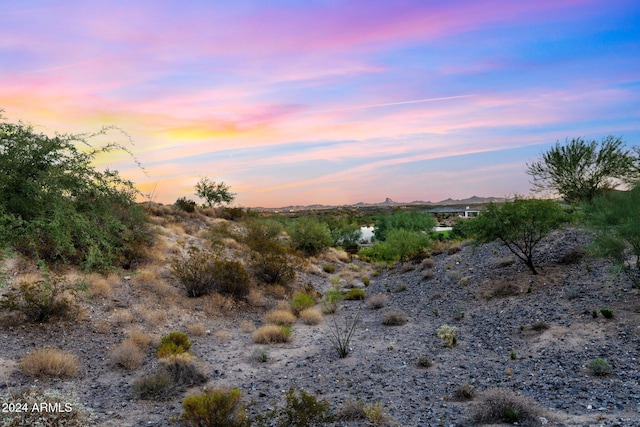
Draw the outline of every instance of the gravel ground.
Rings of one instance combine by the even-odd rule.
[[[265,309],[239,307],[224,316],[205,316],[197,306],[190,312],[184,305],[164,310],[181,310],[178,315],[169,315],[155,331],[183,330],[187,321],[200,320],[209,331],[202,337],[193,337],[193,353],[203,362],[209,378],[208,386],[240,387],[251,414],[262,413],[281,404],[289,387],[297,387],[327,400],[336,411],[346,399],[383,404],[388,417],[400,426],[468,426],[475,407],[488,389],[498,388],[509,389],[529,400],[541,413],[540,425],[575,426],[640,426],[640,372],[637,367],[640,347],[640,295],[625,278],[612,275],[608,262],[579,255],[589,240],[589,235],[573,228],[554,234],[542,242],[537,260],[541,274],[533,276],[506,248],[495,244],[462,247],[460,253],[434,255],[430,276],[424,266],[408,264],[381,270],[366,289],[367,295],[384,294],[389,298],[385,307],[375,310],[358,301],[344,301],[334,316],[327,314],[319,325],[294,324],[292,342],[265,347],[254,344],[250,332],[243,332],[239,322],[250,319],[259,326]],[[83,373],[72,381],[39,381],[40,386],[76,390],[80,402],[93,410],[96,426],[164,426],[181,413],[182,396],[200,390],[196,387],[167,402],[134,401],[132,394],[132,380],[156,367],[157,357],[150,351],[141,367],[131,373],[113,366],[107,350],[125,337],[122,328],[97,328],[98,321],[114,313],[98,302],[88,306],[85,319],[75,323],[5,326],[0,337],[0,387],[12,390],[35,382],[15,368],[17,360],[32,349],[52,345],[72,352],[80,358]],[[329,341],[329,329],[357,316],[361,317],[347,358],[339,359]],[[595,377],[585,365],[595,357],[604,357],[614,368],[610,376]],[[326,291],[330,275],[323,273],[301,273],[297,281]],[[435,332],[443,323],[457,327],[457,346],[446,348]],[[391,310],[404,311],[409,321],[403,326],[383,326],[382,317]],[[124,278],[119,303],[124,308],[133,306],[137,290]],[[456,389],[467,382],[477,390],[477,398],[463,402],[455,400]],[[614,319],[594,318],[591,312],[606,307],[614,311]],[[262,363],[254,359],[255,349],[267,351],[269,361]],[[420,355],[434,361],[429,369],[417,365]],[[336,425],[367,425],[362,421],[336,422]],[[335,262],[339,273],[353,266]]]

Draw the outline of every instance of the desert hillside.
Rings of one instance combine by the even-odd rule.
[[[24,313],[3,309],[0,339],[0,387],[4,406],[0,425],[19,425],[5,409],[30,389],[56,391],[61,404],[68,404],[85,425],[116,426],[179,425],[185,398],[207,388],[238,389],[241,402],[255,425],[285,425],[283,411],[289,395],[302,392],[316,399],[304,409],[326,412],[326,425],[468,426],[495,411],[514,410],[520,425],[592,426],[640,426],[640,373],[638,363],[640,344],[640,295],[624,275],[615,275],[610,262],[587,255],[592,233],[575,227],[553,232],[540,243],[537,260],[540,275],[532,275],[523,263],[497,242],[475,246],[468,241],[442,242],[432,246],[426,259],[401,263],[370,263],[331,247],[314,256],[287,255],[296,276],[286,284],[262,282],[252,277],[248,288],[240,298],[216,293],[191,298],[172,268],[197,247],[202,253],[216,247],[217,255],[251,270],[253,264],[244,223],[208,216],[199,211],[189,214],[167,205],[148,210],[158,237],[139,263],[103,274],[89,274],[68,267],[45,275],[35,262],[9,249],[2,257],[2,291],[4,298],[21,284],[59,283],[70,310],[40,322],[27,321]],[[191,344],[183,357],[162,358],[163,338],[174,332],[185,333]],[[352,334],[341,358],[337,350],[347,332]],[[179,369],[178,377],[163,378],[162,371]],[[57,349],[58,353],[41,354],[41,349]],[[261,327],[276,324],[275,332]],[[32,407],[22,416],[34,416]]]

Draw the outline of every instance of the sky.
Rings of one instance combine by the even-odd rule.
[[[374,203],[389,198],[401,202],[528,194],[531,186],[524,169],[558,141],[579,137],[598,140],[610,134],[621,137],[629,146],[640,145],[640,3],[636,0],[535,0],[363,1],[311,0],[68,1],[0,0],[0,109],[5,120],[26,122],[42,133],[91,133],[109,125],[123,130],[109,132],[109,140],[126,146],[141,165],[122,152],[98,158],[96,167],[115,169],[134,182],[147,199],[172,204],[179,196],[197,200],[193,188],[202,176],[227,183],[237,195],[235,206],[276,207],[288,205]]]

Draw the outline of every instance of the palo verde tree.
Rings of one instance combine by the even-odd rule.
[[[143,210],[134,202],[138,192],[131,182],[120,177],[117,171],[99,171],[92,165],[97,155],[117,150],[128,151],[119,144],[109,144],[100,148],[93,148],[88,141],[91,137],[109,132],[109,127],[93,135],[57,134],[50,136],[35,131],[30,125],[0,121],[0,245],[10,246],[47,264],[70,263],[89,269],[102,270],[117,265],[128,266],[142,255],[153,238]]]
[[[218,205],[231,203],[235,198],[236,194],[231,192],[229,186],[223,182],[217,183],[206,177],[202,177],[196,185],[195,190],[197,196],[205,200],[205,205],[208,207],[213,207]]]
[[[568,221],[568,216],[559,204],[552,200],[527,199],[517,197],[512,201],[508,201],[503,204],[489,203],[478,218],[470,220],[469,229],[478,242],[490,242],[496,240],[507,246],[509,250],[526,264],[533,274],[538,274],[534,261],[534,252],[537,245],[546,235]]]
[[[614,192],[596,198],[588,210],[587,214],[590,224],[596,228],[597,232],[595,243],[596,252],[613,260],[616,264],[629,278],[633,283],[634,287],[640,287],[640,185],[636,185],[632,190],[624,192]]]
[[[636,181],[640,176],[637,154],[632,150],[626,149],[623,141],[618,137],[608,136],[599,143],[594,140],[586,141],[581,138],[575,138],[562,145],[558,142],[538,160],[527,165],[526,173],[532,177],[533,191],[543,191],[550,190],[562,195],[567,202],[573,203],[581,201],[592,202],[595,197],[606,190],[613,189],[623,183]]]

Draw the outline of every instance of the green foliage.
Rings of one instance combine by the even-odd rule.
[[[595,227],[597,231],[594,248],[596,253],[611,258],[633,283],[635,287],[640,287],[640,185],[636,185],[631,191],[609,194],[595,199],[593,205],[588,211],[587,215],[589,223]]]
[[[390,230],[396,230],[400,229],[417,233],[429,233],[437,225],[436,221],[431,214],[414,211],[397,211],[392,214],[382,213],[376,217],[374,232],[375,239],[378,241],[385,241]]]
[[[57,134],[52,137],[34,131],[32,127],[21,123],[13,124],[0,121],[0,246],[11,245],[19,251],[49,264],[69,263],[93,270],[106,270],[117,264],[127,267],[141,258],[154,238],[143,210],[134,202],[138,192],[130,181],[122,179],[116,170],[97,171],[93,165],[98,155],[118,150],[128,152],[121,145],[109,144],[101,148],[93,148],[88,141],[92,136],[105,135],[111,128],[106,128],[94,135],[69,135]]]
[[[334,421],[334,417],[329,411],[329,403],[326,401],[318,401],[314,395],[307,393],[303,390],[299,390],[297,394],[295,389],[291,388],[286,392],[286,402],[284,407],[280,409],[278,416],[278,427],[309,427],[321,425]]]
[[[161,338],[161,344],[157,352],[158,357],[165,357],[169,356],[176,355],[188,352],[192,345],[192,344],[187,335],[181,332],[171,332],[167,335]]]
[[[484,209],[479,217],[470,221],[470,229],[477,240],[481,242],[490,242],[497,239],[528,266],[533,274],[537,274],[534,262],[534,252],[537,244],[548,234],[568,221],[568,217],[559,204],[551,200],[525,199],[516,197],[515,200],[499,205],[492,202]]]
[[[205,200],[205,205],[208,207],[212,207],[218,205],[231,203],[235,198],[236,194],[231,192],[229,186],[223,182],[217,183],[206,177],[202,177],[195,186],[195,194],[199,197]]]
[[[568,202],[591,201],[606,190],[615,189],[621,182],[629,182],[638,179],[639,175],[637,166],[638,160],[630,150],[626,149],[620,137],[608,136],[599,143],[594,140],[588,142],[581,138],[575,138],[562,145],[558,143],[543,155],[542,159],[527,165],[526,173],[533,178],[533,189],[538,191],[552,190],[563,196]]]
[[[327,225],[314,218],[305,217],[300,218],[293,222],[287,230],[295,248],[301,251],[307,255],[313,256],[318,254],[324,249],[332,245],[332,239]]]
[[[293,295],[291,302],[291,307],[295,314],[297,315],[302,311],[307,308],[314,307],[316,303],[313,296],[305,292],[297,291]]]
[[[612,367],[604,358],[597,357],[591,360],[590,360],[587,366],[593,373],[594,375],[599,376],[605,376],[609,375],[612,371]]]
[[[431,367],[433,364],[433,362],[431,358],[425,355],[420,355],[417,359],[416,364],[417,362],[418,367],[427,368]]]
[[[191,213],[195,212],[196,208],[197,205],[195,201],[181,197],[182,198],[178,198],[174,204],[175,207],[181,210],[186,212]]]
[[[331,274],[335,273],[336,269],[335,266],[334,266],[330,264],[324,264],[322,268],[324,272]]]
[[[19,283],[17,287],[10,288],[0,299],[0,309],[19,312],[23,315],[28,322],[39,323],[46,322],[53,318],[72,318],[77,315],[79,307],[77,301],[77,291],[62,277],[45,275],[43,279],[31,282],[27,281]]]
[[[334,247],[340,246],[347,251],[354,250],[356,252],[359,246],[358,242],[362,237],[362,233],[359,224],[346,218],[327,218],[327,223]]]
[[[363,300],[366,298],[366,294],[365,290],[356,288],[353,288],[346,292],[344,296],[344,300]]]
[[[322,304],[322,310],[325,314],[329,314],[333,313],[337,310],[339,302],[343,300],[344,296],[342,292],[338,288],[334,288],[328,290],[323,296],[321,304]]]
[[[609,319],[613,318],[614,315],[612,310],[607,308],[601,308],[600,311],[604,318]]]
[[[278,284],[286,286],[292,283],[295,279],[296,275],[296,271],[286,254],[269,253],[265,254],[256,253],[252,255],[251,267],[255,277],[262,282],[268,284]]]
[[[190,247],[185,256],[178,257],[171,263],[171,271],[178,279],[187,292],[188,297],[197,297],[210,294],[215,292],[239,298],[244,297],[250,292],[250,277],[240,262],[222,258],[220,252],[213,252],[201,250],[195,247]]]
[[[242,394],[238,388],[228,389],[206,389],[203,393],[186,397],[183,401],[183,412],[180,418],[182,422],[189,426],[198,427],[249,427],[250,421],[247,417],[241,400]]]

